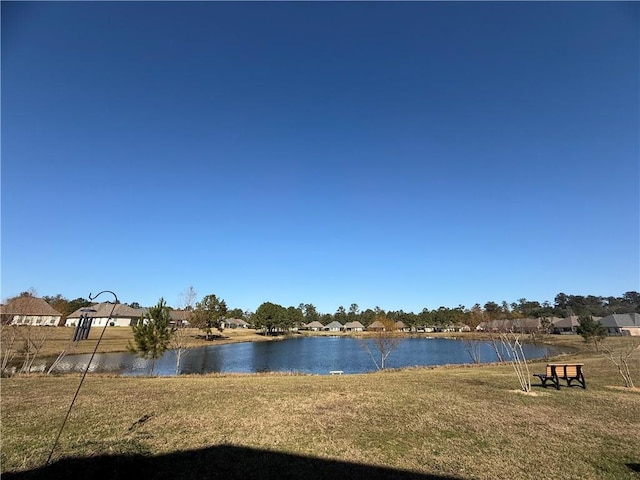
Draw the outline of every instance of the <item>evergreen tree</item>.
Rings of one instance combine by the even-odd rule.
[[[136,325],[132,326],[135,346],[129,343],[128,348],[130,352],[135,354],[142,358],[150,359],[150,375],[152,375],[156,359],[161,357],[167,349],[173,333],[173,329],[170,325],[170,311],[164,299],[161,297],[156,306],[150,308],[143,319]]]
[[[607,330],[600,322],[596,321],[589,315],[584,315],[579,317],[578,321],[579,325],[577,328],[577,333],[581,335],[587,343],[593,342],[597,350],[599,343],[607,334]]]

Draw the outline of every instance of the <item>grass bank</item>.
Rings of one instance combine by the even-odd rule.
[[[30,472],[45,478],[72,478],[75,473],[102,478],[151,469],[151,478],[196,478],[203,475],[213,478],[371,478],[560,479],[638,479],[640,466],[640,393],[611,387],[622,384],[614,366],[604,359],[581,353],[571,357],[584,362],[588,388],[534,389],[534,396],[517,393],[518,383],[510,365],[420,368],[347,376],[245,375],[188,376],[169,378],[88,377],[54,456],[54,470]],[[74,376],[19,376],[2,379],[2,478],[24,478],[19,473],[43,466],[80,377]],[[531,365],[531,372],[543,371],[544,363]],[[632,360],[637,379],[640,357]]]

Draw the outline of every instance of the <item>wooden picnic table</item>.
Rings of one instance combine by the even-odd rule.
[[[533,375],[540,378],[542,382],[542,386],[546,388],[546,384],[550,381],[554,385],[556,389],[560,390],[560,384],[559,380],[562,379],[566,381],[568,387],[572,386],[572,382],[575,381],[581,385],[583,389],[586,389],[586,384],[583,372],[584,363],[550,363],[547,364],[545,373],[537,373]]]

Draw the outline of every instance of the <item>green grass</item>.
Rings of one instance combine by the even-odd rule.
[[[424,473],[482,479],[526,478],[640,479],[626,464],[640,464],[640,392],[610,388],[622,384],[616,370],[604,359],[581,354],[571,358],[584,361],[588,388],[534,389],[535,396],[518,393],[518,381],[509,365],[463,367],[417,368],[360,375],[330,376],[266,375],[218,375],[166,378],[88,376],[72,415],[62,435],[55,457],[89,457],[102,454],[159,455],[223,445],[231,445],[325,459],[333,459]],[[43,465],[78,382],[78,376],[27,376],[2,379],[2,472],[29,470]],[[531,364],[531,372],[543,371],[545,363]],[[133,426],[144,414],[152,416],[145,423]],[[637,379],[640,360],[633,359]]]

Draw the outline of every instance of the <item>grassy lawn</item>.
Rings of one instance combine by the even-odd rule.
[[[621,385],[621,377],[607,360],[579,352],[570,359],[584,362],[588,388],[534,389],[534,396],[517,393],[518,381],[509,365],[421,368],[337,377],[285,375],[218,375],[151,378],[88,376],[53,459],[88,459],[108,455],[120,458],[168,458],[154,478],[176,477],[176,465],[181,465],[179,478],[193,478],[184,472],[201,472],[196,460],[218,451],[208,473],[225,472],[225,478],[280,478],[268,473],[268,468],[289,468],[287,478],[330,478],[324,475],[379,478],[401,478],[400,470],[424,475],[409,478],[540,479],[638,479],[640,459],[640,393],[611,387]],[[80,377],[76,376],[19,376],[2,379],[2,473],[42,468]],[[256,475],[247,465],[262,465],[264,475]],[[545,370],[542,362],[531,365],[531,373]],[[633,358],[636,380],[640,369],[640,357]],[[82,463],[84,473],[100,463]],[[147,414],[146,422],[135,423]],[[385,467],[383,474],[373,467]],[[357,471],[346,470],[362,464]]]

